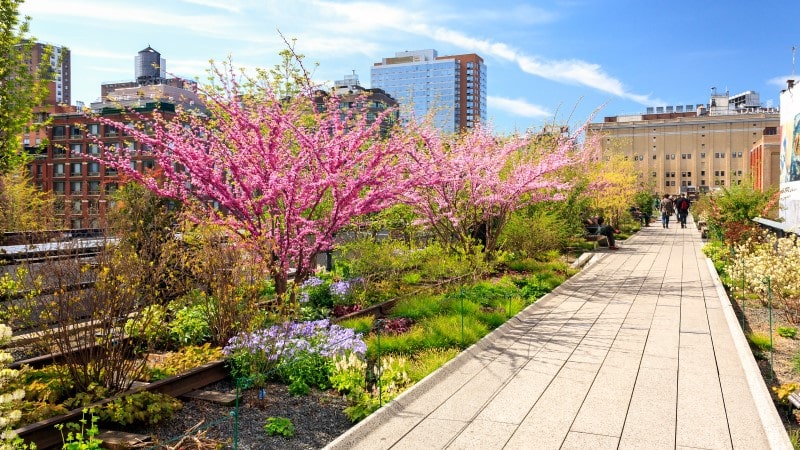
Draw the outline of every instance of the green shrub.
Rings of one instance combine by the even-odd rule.
[[[151,348],[163,348],[167,343],[169,339],[169,331],[167,325],[167,309],[162,305],[155,304],[147,306],[134,318],[127,320],[124,326],[124,331],[126,335],[139,341],[145,343]]]
[[[750,343],[752,345],[761,351],[768,351],[772,349],[771,339],[769,335],[760,333],[752,332],[754,333],[747,333],[746,336],[747,339]]]
[[[294,436],[295,432],[295,426],[289,418],[281,417],[269,417],[266,422],[264,428],[267,432],[269,436],[279,435],[288,438]]]
[[[317,353],[313,353],[305,351],[300,351],[291,358],[283,358],[277,367],[277,374],[282,381],[290,385],[290,392],[294,395],[307,395],[309,387],[318,387],[323,390],[329,388],[329,374],[330,366],[328,358]]]
[[[168,326],[171,341],[181,346],[190,345],[200,345],[210,340],[211,336],[211,330],[209,324],[207,309],[208,305],[199,302],[183,306],[176,306],[173,319]]]
[[[123,426],[135,423],[153,425],[165,420],[171,419],[176,411],[182,407],[182,403],[177,399],[164,394],[144,391],[138,393],[124,396],[106,404],[97,411],[98,416],[104,421],[112,422]]]
[[[56,404],[61,402],[69,396],[74,389],[74,384],[65,365],[50,365],[37,369],[33,369],[29,367],[25,367],[19,371],[18,377],[10,382],[4,389],[8,392],[12,392],[17,389],[25,389],[25,400],[36,402],[46,402]]]
[[[798,330],[797,327],[789,326],[785,327],[779,327],[778,326],[777,331],[779,335],[786,338],[795,339],[797,335]]]
[[[524,257],[547,251],[560,249],[565,246],[569,236],[568,228],[558,215],[552,212],[544,210],[535,211],[529,216],[524,212],[519,212],[512,215],[500,236],[500,249],[508,251],[512,251]]]
[[[225,358],[220,347],[212,347],[210,343],[206,343],[201,346],[189,346],[183,347],[176,352],[170,353],[161,363],[155,364],[150,368],[150,381],[155,381],[179,374],[212,361],[219,360]]]

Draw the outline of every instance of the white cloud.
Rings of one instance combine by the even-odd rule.
[[[782,89],[787,89],[787,80],[794,79],[796,82],[800,80],[800,75],[783,75],[785,76],[780,76],[772,78],[767,81],[768,84],[777,86]]]
[[[530,118],[541,117],[552,117],[555,115],[545,107],[533,104],[530,103],[523,99],[515,99],[493,96],[487,96],[488,106],[493,109],[498,109],[506,112],[512,115]]]
[[[340,4],[332,2],[318,1],[315,3],[338,18],[330,20],[338,30],[344,32],[356,32],[361,34],[388,29],[402,31],[423,36],[447,43],[484,56],[488,56],[515,63],[523,72],[561,83],[582,85],[645,105],[651,105],[662,101],[646,95],[629,92],[620,81],[607,74],[600,65],[576,59],[546,60],[522,53],[505,43],[475,38],[450,28],[434,26],[427,22],[432,16],[420,10],[413,12],[400,8],[382,4],[367,2]]]
[[[217,36],[230,34],[224,30],[236,30],[236,23],[220,15],[188,15],[179,9],[174,11],[164,9],[160,10],[152,7],[143,8],[135,3],[109,2],[90,0],[59,0],[58,7],[54,8],[51,3],[39,0],[23,3],[20,11],[33,17],[42,17],[53,16],[61,18],[70,17],[86,20],[95,20],[104,23],[121,23],[128,24],[135,23],[183,29],[207,35],[211,34]]]
[[[233,2],[229,0],[224,0],[220,1],[216,0],[180,0],[186,3],[191,4],[212,8],[219,9],[235,13],[241,13],[241,7]]]

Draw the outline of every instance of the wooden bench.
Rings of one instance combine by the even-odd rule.
[[[708,237],[708,229],[707,222],[704,220],[699,220],[695,223],[698,229],[701,233],[701,238],[703,239],[707,239]]]
[[[595,250],[599,245],[609,246],[609,244],[607,236],[599,234],[597,234],[597,230],[586,228],[586,232],[583,237],[586,241],[593,242]]]

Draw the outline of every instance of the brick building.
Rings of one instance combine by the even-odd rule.
[[[674,194],[696,190],[702,192],[741,183],[751,176],[751,151],[764,139],[777,135],[779,124],[779,110],[759,106],[757,93],[748,91],[738,95],[719,94],[713,92],[708,104],[684,105],[649,108],[645,114],[622,116],[605,117],[603,122],[590,124],[589,133],[603,133],[602,144],[604,149],[616,149],[634,161],[639,169],[641,181],[652,186],[656,192]],[[766,170],[770,175],[772,170],[759,166],[759,170]],[[771,164],[774,159],[770,158],[761,161]],[[761,181],[766,180],[766,176],[762,175]],[[769,182],[778,182],[773,177]]]

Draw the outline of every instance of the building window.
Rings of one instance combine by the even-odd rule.
[[[691,155],[692,156],[689,152],[689,154],[682,154],[681,157],[683,159],[691,159]]]
[[[686,180],[682,180],[681,182],[681,186],[685,186],[683,187],[687,186],[687,182]]]
[[[53,129],[53,139],[64,139],[66,136],[66,130],[65,126],[54,126]]]
[[[82,219],[78,218],[74,219],[71,219],[70,222],[70,228],[73,229],[81,229],[82,227]]]
[[[652,155],[652,159],[655,160],[657,159],[657,155],[653,154],[655,155]]]
[[[98,124],[89,124],[88,127],[88,132],[93,135],[98,136],[100,132],[100,125]]]
[[[64,176],[65,172],[65,165],[62,163],[57,163],[53,165],[53,172],[54,176],[59,177],[60,177]]]
[[[98,155],[100,154],[100,150],[98,145],[96,144],[88,144],[88,152],[93,155]]]
[[[715,154],[715,158],[724,159],[725,157],[725,153],[723,152],[716,152]]]
[[[72,126],[70,129],[70,138],[73,139],[80,139],[82,136],[82,129],[77,126]]]
[[[82,144],[78,143],[74,144],[70,144],[70,154],[73,155],[80,155],[82,152]]]
[[[82,212],[82,204],[81,200],[74,200],[71,202],[71,206],[70,208],[73,213],[78,213]]]
[[[671,154],[670,157],[671,160],[675,160],[676,159],[675,156],[676,156],[675,154]]]
[[[705,174],[705,170],[702,170],[700,174],[702,175],[700,176],[705,176],[706,172]]]
[[[707,185],[706,184],[706,181],[703,179],[700,180],[700,185],[703,186]]]
[[[90,181],[88,182],[88,186],[89,194],[92,195],[99,195],[100,193],[100,181]]]
[[[56,145],[54,146],[53,147],[53,158],[66,158],[67,153],[66,148],[60,145]]]
[[[53,191],[59,194],[63,194],[65,191],[65,182],[61,181],[57,181],[53,183]]]
[[[654,170],[652,173],[652,177],[657,177],[657,174]]]
[[[704,159],[706,156],[705,152],[701,152],[700,155],[701,159]]]
[[[70,164],[70,175],[73,176],[80,175],[82,171],[82,163],[78,162],[75,162]]]
[[[738,158],[742,158],[743,156],[742,152],[737,152],[737,156]]]
[[[665,181],[665,187],[669,187],[670,186],[670,182],[669,181]]]
[[[80,181],[74,181],[70,182],[70,194],[74,195],[78,195],[82,194],[82,182]]]
[[[88,165],[88,175],[91,176],[99,176],[100,172],[100,163],[98,162],[90,162]]]
[[[675,181],[671,181],[670,184],[671,186],[675,186],[676,184],[676,182]]]

